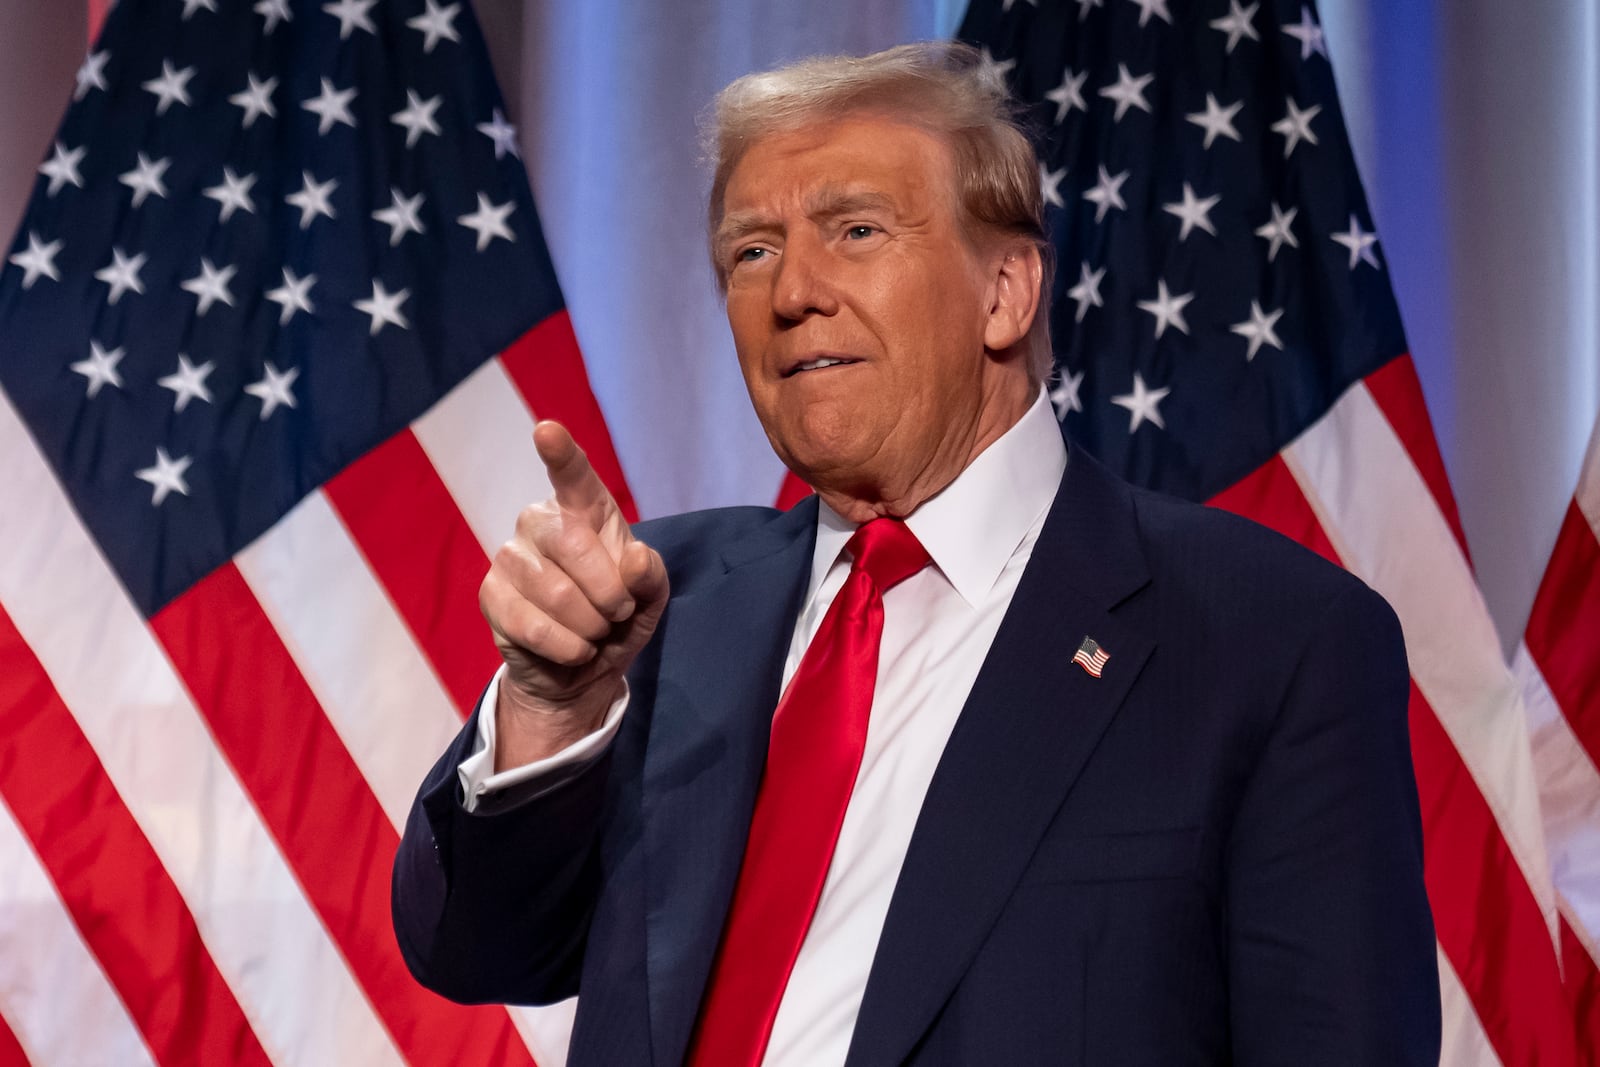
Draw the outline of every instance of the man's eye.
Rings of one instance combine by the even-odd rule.
[[[853,240],[860,240],[871,236],[877,231],[874,227],[862,224],[849,227],[846,233],[847,238]]]
[[[753,262],[765,256],[767,250],[760,247],[749,247],[740,250],[735,257],[737,262]]]

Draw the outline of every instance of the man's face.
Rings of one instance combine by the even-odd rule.
[[[757,413],[778,455],[838,508],[838,499],[896,504],[876,511],[900,514],[943,487],[1021,412],[1013,410],[1020,359],[1002,363],[984,350],[992,331],[997,255],[982,255],[961,234],[951,149],[932,134],[904,123],[863,115],[769,136],[753,145],[734,168],[726,189],[715,254],[728,279],[727,310],[742,371]]]

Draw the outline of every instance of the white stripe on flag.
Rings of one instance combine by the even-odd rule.
[[[518,513],[525,505],[548,498],[553,491],[531,440],[535,419],[496,357],[474,372],[412,425],[413,432],[487,555],[491,557],[513,534]]]
[[[1440,1063],[1444,1067],[1503,1067],[1493,1048],[1471,1001],[1444,951],[1439,948],[1437,956],[1440,979],[1443,1026]]]
[[[78,722],[124,802],[183,896],[210,953],[268,1054],[278,1063],[399,1064],[401,1057],[310,906],[229,765],[212,744],[210,732],[153,635],[90,538],[5,394],[0,390],[0,497],[6,554],[0,556],[0,600]]]
[[[321,491],[309,495],[276,525],[236,557],[238,567],[393,826],[402,831],[413,797],[430,767],[462,726],[454,706]]]
[[[103,1064],[133,1067],[154,1062],[138,1028],[87,945],[9,807],[0,798],[0,1012],[36,1067]],[[48,759],[48,753],[35,753],[32,758]]]
[[[1504,662],[1497,635],[1468,564],[1420,474],[1364,384],[1356,384],[1321,418],[1282,453],[1344,564],[1386,598],[1401,620],[1413,679],[1445,729],[1483,795],[1544,916],[1555,942],[1556,908],[1543,835],[1526,721],[1515,682]]]
[[[1525,645],[1519,645],[1513,667],[1524,696],[1555,887],[1563,912],[1592,957],[1600,959],[1596,946],[1600,939],[1600,772],[1573,732]]]

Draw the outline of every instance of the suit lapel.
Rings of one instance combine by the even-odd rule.
[[[908,1056],[964,973],[1154,645],[1110,611],[1148,581],[1128,490],[1079,449],[1073,450],[1063,482],[1010,606],[932,779],[897,883],[863,999],[846,1067],[900,1063]],[[1099,679],[1071,662],[1086,635],[1111,654]]]
[[[777,702],[784,659],[809,574],[816,523],[816,501],[812,497],[722,555],[727,572],[689,594],[673,597],[661,635],[660,665],[644,768],[646,904],[646,958],[653,1050],[656,1063],[679,1063],[684,1057],[744,851],[749,822],[768,747],[771,717]]]

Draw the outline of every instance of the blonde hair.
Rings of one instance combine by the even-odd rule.
[[[1049,335],[1049,305],[1053,282],[1053,256],[1044,225],[1038,156],[1016,118],[1018,109],[1000,77],[974,47],[956,42],[920,42],[861,57],[816,57],[736,79],[717,96],[703,124],[708,157],[715,163],[708,205],[709,234],[712,241],[722,220],[725,191],[732,172],[748,149],[764,137],[852,114],[880,114],[928,130],[950,145],[955,163],[957,197],[969,238],[997,235],[1025,239],[1039,250],[1043,264],[1039,305],[1028,335],[1030,369],[1038,382],[1048,377],[1054,360]],[[712,254],[719,289],[726,292],[727,274]]]

